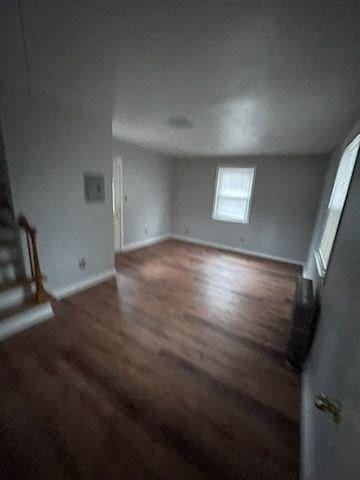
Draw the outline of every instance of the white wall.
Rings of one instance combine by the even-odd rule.
[[[14,205],[17,213],[23,212],[38,231],[39,252],[43,270],[48,279],[48,287],[52,290],[82,279],[88,275],[113,268],[113,234],[111,200],[111,179],[112,171],[111,148],[111,123],[88,117],[84,113],[69,109],[48,96],[41,99],[24,96],[2,109],[4,134]],[[83,184],[83,173],[88,171],[100,173],[105,176],[105,203],[97,204],[87,204],[84,199]],[[80,271],[77,260],[86,256],[87,268],[85,272]]]
[[[21,31],[18,3],[6,0],[0,3],[0,54],[1,118],[15,210],[24,213],[37,228],[40,255],[43,271],[48,279],[48,287],[52,290],[86,278],[90,275],[113,268],[113,232],[111,202],[112,147],[111,121],[112,117],[112,86],[110,82],[111,72],[101,67],[108,49],[104,47],[108,32],[100,21],[101,11],[88,10],[86,16],[77,2],[55,2],[47,9],[42,1],[22,2],[23,25],[26,44],[26,56]],[[89,205],[85,203],[83,191],[83,172],[92,171],[105,174],[106,203]],[[87,257],[87,270],[80,272],[78,261],[80,257]],[[92,28],[86,28],[84,20],[91,21]]]
[[[195,238],[261,254],[284,258],[297,262],[304,262],[307,254],[327,164],[327,158],[323,156],[282,157],[227,158],[196,158],[176,160],[174,168],[174,190],[172,232],[177,235]],[[230,165],[243,166],[253,165],[257,167],[253,200],[250,215],[250,221],[248,225],[236,223],[216,221],[211,218],[217,165]]]
[[[172,159],[127,143],[114,143],[112,155],[121,157],[123,162],[124,228],[124,247],[128,247],[148,240],[170,234],[171,193],[172,181]]]
[[[314,261],[314,250],[318,247],[323,229],[326,211],[340,158],[343,150],[360,131],[360,121],[333,153],[327,176],[307,264],[307,274],[315,283],[321,307],[321,315],[315,341],[303,375],[303,426],[302,430],[303,446],[303,480],[333,480],[340,479],[354,480],[360,478],[359,447],[360,424],[355,420],[359,414],[360,394],[360,372],[359,368],[360,354],[360,229],[359,216],[360,194],[360,163],[358,159],[347,199],[324,284],[319,279]],[[321,414],[314,409],[313,402],[320,390],[342,402],[344,417],[340,425],[336,428]],[[333,447],[335,441],[339,442]]]

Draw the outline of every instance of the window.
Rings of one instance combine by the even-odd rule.
[[[244,223],[249,223],[249,214],[255,174],[255,168],[221,167],[218,168],[213,213],[213,218],[217,220]]]
[[[324,277],[326,272],[331,255],[337,232],[341,218],[355,165],[359,150],[360,142],[360,134],[345,150],[341,158],[338,168],[333,188],[328,206],[325,225],[318,250],[315,253],[315,257],[320,276]]]

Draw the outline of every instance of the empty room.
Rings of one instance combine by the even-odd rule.
[[[0,480],[120,480],[178,479],[183,480],[360,480],[360,229],[359,224],[360,186],[360,2],[325,1],[115,0],[3,0],[0,9]]]

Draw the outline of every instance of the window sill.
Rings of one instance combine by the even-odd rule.
[[[234,223],[247,224],[250,222],[248,220],[246,221],[241,220],[223,216],[212,216],[212,219],[218,221]]]
[[[316,249],[314,253],[315,261],[319,277],[322,279],[324,279],[326,275],[326,270],[323,265],[320,254],[321,253],[317,250]]]

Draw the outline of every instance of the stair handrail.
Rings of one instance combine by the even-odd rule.
[[[43,283],[43,277],[41,269],[37,245],[37,241],[36,237],[37,233],[36,228],[32,225],[28,221],[24,214],[20,214],[18,218],[18,223],[19,227],[25,231],[28,250],[30,266],[31,273],[32,279],[35,283],[35,298],[38,303],[41,303],[50,299],[50,295],[46,290]]]

